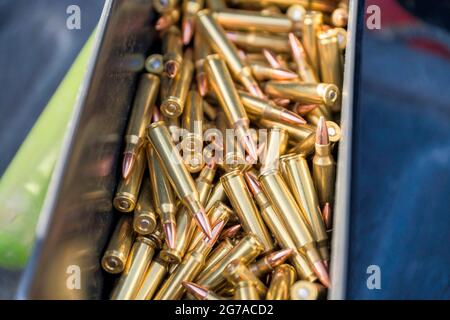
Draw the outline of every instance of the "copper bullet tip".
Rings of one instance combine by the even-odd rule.
[[[285,262],[287,258],[288,258],[292,255],[294,251],[292,248],[287,248],[289,249],[284,249],[270,254],[267,256],[267,260],[270,266],[274,268],[275,267]]]
[[[233,238],[238,232],[241,228],[241,225],[239,224],[233,226],[228,228],[222,232],[219,238],[221,240],[223,240],[227,238]]]
[[[292,102],[288,99],[284,98],[276,98],[272,100],[274,101],[273,102],[277,105],[283,107],[287,107]]]
[[[279,68],[275,68],[277,69],[272,69],[272,78],[276,80],[291,80],[299,78],[297,77],[299,76],[295,73],[288,70],[281,69]]]
[[[261,188],[256,176],[253,172],[249,171],[245,173],[245,178],[248,185],[253,195],[256,195],[260,193],[261,192]]]
[[[183,43],[184,45],[188,45],[190,43],[193,36],[194,28],[194,24],[192,20],[190,19],[185,19],[182,24],[182,35]]]
[[[251,85],[246,89],[249,91],[250,95],[251,94],[256,97],[263,99],[267,98],[266,97],[257,83],[255,83]]]
[[[154,107],[151,121],[152,123],[156,122],[161,121],[163,120],[162,116],[159,110],[159,108],[155,107]]]
[[[136,161],[136,157],[135,154],[129,152],[125,152],[124,155],[122,169],[122,175],[124,179],[127,179],[129,176]]]
[[[211,236],[208,236],[208,237],[207,241],[208,245],[212,247],[217,241],[227,221],[221,220],[216,223],[211,232]]]
[[[204,208],[202,211],[198,212],[194,215],[194,219],[196,223],[198,226],[207,237],[211,239],[212,237],[212,232],[210,224],[207,216],[205,213]]]
[[[321,116],[318,123],[317,127],[316,136],[316,144],[321,145],[328,145],[329,143],[329,138],[327,125],[324,117],[322,116]]]
[[[263,54],[266,59],[271,67],[274,68],[282,68],[281,64],[278,61],[276,57],[275,53],[270,50],[267,49],[263,49]]]
[[[305,119],[304,119],[299,115],[298,115],[293,112],[288,110],[285,110],[281,112],[281,118],[282,120],[292,124],[305,124],[307,123]]]
[[[248,134],[247,136],[243,137],[242,140],[242,144],[244,148],[247,152],[251,159],[256,161],[258,158],[258,152],[252,139]]]
[[[177,62],[173,61],[170,61],[166,63],[166,71],[169,78],[174,78],[177,74],[179,70],[179,66]]]
[[[316,104],[309,104],[307,105],[299,103],[296,103],[293,109],[297,114],[301,115],[305,115],[317,108],[319,106]]]
[[[289,33],[288,38],[289,36],[289,41],[291,48],[291,50],[294,60],[297,61],[303,58],[304,56],[304,50],[302,45],[300,41],[293,33]]]
[[[332,228],[332,216],[331,207],[329,203],[327,202],[324,206],[322,211],[322,215],[325,225],[327,229],[328,230]]]
[[[163,228],[167,245],[171,249],[175,249],[176,245],[176,227],[175,223],[171,222],[168,222],[163,224]]]
[[[325,287],[329,288],[330,286],[330,282],[327,269],[322,261],[318,261],[314,263],[313,267],[316,274],[320,281]]]
[[[237,36],[235,32],[229,32],[231,31],[227,32],[226,31],[226,35],[229,40],[233,42],[237,41]],[[245,53],[244,56],[245,58]]]
[[[207,89],[207,81],[206,74],[200,74],[202,73],[196,75],[198,76],[196,77],[197,81],[198,89],[201,96],[203,97],[206,95]]]
[[[182,284],[188,293],[195,297],[196,299],[200,300],[204,300],[207,298],[208,290],[205,288],[201,286],[191,282],[183,281]]]

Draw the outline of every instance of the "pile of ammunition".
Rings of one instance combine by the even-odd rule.
[[[336,168],[335,160],[336,144],[341,138],[339,123],[348,5],[347,1],[321,0],[200,0],[153,0],[154,8],[160,15],[156,24],[162,43],[162,52],[148,57],[139,83],[126,132],[121,176],[113,202],[116,210],[125,213],[120,218],[101,261],[105,272],[120,275],[111,295],[111,299],[240,299],[291,299],[302,300],[323,298],[330,283],[328,272],[330,256],[329,251]]]

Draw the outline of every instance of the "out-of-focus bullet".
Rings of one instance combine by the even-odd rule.
[[[320,84],[308,83],[303,83],[296,81],[270,81],[266,83],[265,89],[268,94],[274,97],[281,97],[290,99],[290,100],[304,103],[319,104],[324,104],[332,109],[339,99],[340,93],[338,87],[333,84],[319,83]]]
[[[261,209],[261,214],[267,226],[280,246],[284,249],[290,249],[294,250],[289,260],[295,268],[299,277],[299,278],[311,281],[318,280],[308,261],[299,251],[296,245],[289,234],[288,230],[280,216],[275,210],[262,190],[256,176],[255,176],[250,172],[246,172],[246,178],[247,182],[257,202]]]
[[[152,74],[156,75],[160,75],[164,72],[164,67],[163,56],[159,54],[153,54],[149,56],[148,56],[144,63],[146,71]]]
[[[194,43],[194,54],[196,75],[196,79],[198,90],[202,97],[205,96],[208,90],[208,86],[207,77],[205,72],[204,65],[205,60],[208,55],[212,54],[212,50],[206,41],[201,33],[197,32],[195,36]]]
[[[223,240],[227,238],[232,238],[236,237],[236,236],[241,229],[241,225],[239,224],[235,225],[234,225],[224,230],[219,238],[219,240]]]
[[[211,250],[219,236],[219,235],[227,221],[223,220],[217,223],[213,228],[211,238],[206,236],[199,243],[193,251],[189,252],[178,267],[174,271],[166,281],[154,298],[156,300],[173,300],[180,299],[185,292],[185,288],[182,286],[182,282],[185,281],[189,282],[194,280],[203,268],[207,256]]]
[[[283,176],[303,214],[304,217],[311,228],[312,234],[317,243],[322,259],[327,262],[329,260],[328,245],[328,238],[325,225],[321,215],[318,198],[308,164],[305,158],[301,156],[292,154],[284,156],[280,159]]]
[[[290,290],[290,300],[317,300],[325,298],[326,292],[326,288],[320,284],[306,281],[298,281],[293,284]]]
[[[348,0],[341,0],[338,5],[338,9],[337,7],[332,13],[331,17],[331,21],[334,26],[343,28],[347,26],[349,13],[348,12],[349,8],[348,7]]]
[[[114,274],[120,273],[124,270],[131,248],[133,243],[134,237],[132,226],[132,218],[129,216],[122,216],[118,223],[110,240],[107,248],[104,254],[101,262],[103,269],[109,273]]]
[[[167,96],[161,103],[161,111],[164,116],[171,118],[177,118],[183,113],[187,96],[193,75],[194,67],[192,60],[192,51],[188,49],[185,53],[182,66],[180,71],[177,75],[173,80],[170,86]]]
[[[267,142],[267,146],[265,154],[262,158],[262,162],[260,172],[263,172],[273,170],[278,170],[279,166],[279,159],[282,154],[286,148],[288,140],[288,136],[287,131],[283,129],[278,127],[273,127],[269,132]]]
[[[317,191],[320,207],[324,206],[326,203],[333,204],[335,187],[336,165],[331,150],[327,126],[324,118],[321,118],[317,127],[315,150],[315,154],[313,158],[313,180]]]
[[[182,33],[183,43],[187,46],[190,42],[194,33],[195,29],[196,13],[203,8],[204,4],[204,0],[183,0],[183,14],[182,29]]]
[[[293,33],[289,33],[289,42],[293,59],[297,66],[297,73],[305,83],[319,83],[317,75],[315,71],[308,62],[308,58],[303,46],[299,39]]]
[[[287,132],[289,136],[290,141],[301,141],[306,138],[311,134],[315,132],[315,127],[308,124],[290,124],[285,122],[275,121],[267,119],[261,119],[257,122],[259,126],[269,129],[275,127],[281,128]]]
[[[155,230],[157,223],[155,210],[152,204],[152,195],[149,181],[146,178],[142,183],[140,194],[134,211],[133,226],[134,231],[142,235],[146,235],[151,233]]]
[[[191,282],[184,282],[182,283],[188,293],[192,295],[195,299],[200,300],[229,300],[226,298],[222,297],[211,291],[206,288]]]
[[[249,63],[253,74],[258,81],[275,80],[291,80],[298,79],[298,75],[295,73],[288,70],[283,69],[279,68],[273,68],[269,66],[264,65],[260,63]]]
[[[198,91],[190,90],[187,97],[186,107],[183,114],[183,121],[182,126],[185,131],[181,145],[183,152],[183,157],[185,161],[185,164],[190,173],[196,173],[201,171],[205,163],[203,156],[203,100]]]
[[[158,31],[163,31],[177,24],[179,20],[180,16],[180,11],[179,9],[175,9],[161,15],[158,19],[155,25],[155,29]]]
[[[235,46],[226,36],[225,32],[212,16],[208,10],[202,10],[197,15],[199,22],[199,28],[213,50],[221,56],[227,63],[227,64],[235,78],[237,78],[251,94],[260,97],[265,97],[255,79],[253,77],[250,67],[240,59],[238,52]]]
[[[257,288],[253,282],[247,281],[240,281],[236,286],[235,294],[234,295],[233,299],[236,300],[260,300],[260,296],[258,292]]]
[[[263,49],[263,54],[270,66],[274,68],[286,68],[286,65],[283,65],[279,60],[275,52],[266,48]]]
[[[316,75],[319,75],[320,69],[320,63],[317,45],[317,34],[320,30],[323,24],[323,13],[316,11],[309,11],[305,16],[303,21],[302,30],[302,38],[303,44],[311,65]]]
[[[180,30],[176,26],[172,26],[167,30],[163,33],[162,38],[163,36],[162,44],[164,64],[164,68],[169,78],[175,78],[179,71],[183,62],[183,47]]]
[[[124,270],[113,291],[111,297],[112,300],[130,300],[134,298],[141,284],[148,266],[154,254],[156,246],[154,240],[141,236],[136,239]]]
[[[273,271],[276,267],[284,263],[293,253],[295,249],[290,248],[277,251],[269,254],[249,265],[249,269],[256,277],[260,278],[268,273]]]
[[[296,273],[294,268],[287,264],[282,264],[275,269],[268,291],[267,290],[266,300],[289,300],[290,292],[290,288],[294,282],[296,277]]]
[[[301,25],[303,22],[307,12],[304,6],[300,4],[294,4],[289,6],[289,7],[286,11],[286,16],[287,14],[288,18],[295,22],[297,25]]]
[[[332,211],[331,207],[329,203],[326,203],[323,208],[322,211],[322,217],[324,221],[327,231],[332,229]]]
[[[228,264],[222,273],[225,278],[234,285],[237,286],[239,282],[245,281],[246,282],[250,282],[254,284],[257,289],[258,293],[261,297],[267,293],[267,289],[263,282],[257,277],[252,273],[245,263],[237,259]]]
[[[156,291],[164,279],[168,271],[168,263],[161,259],[160,254],[153,260],[148,268],[143,280],[141,286],[136,295],[135,300],[148,300],[152,299]]]
[[[261,119],[266,119],[275,121],[280,122],[284,122],[294,124],[305,124],[306,122],[303,118],[291,111],[287,109],[278,106],[269,100],[256,97],[253,96],[248,93],[239,90],[239,95],[246,111],[250,117],[255,119],[257,121]]]
[[[256,235],[264,247],[264,252],[270,252],[273,248],[273,242],[268,232],[253,200],[250,192],[246,184],[243,173],[238,171],[234,171],[223,176],[221,178],[226,194],[238,216],[244,231]]]
[[[160,82],[159,78],[157,76],[150,74],[143,74],[141,77],[133,104],[130,117],[125,135],[125,147],[122,168],[122,177],[126,179],[130,174],[136,161],[136,158],[139,151],[145,143],[145,131],[150,121],[159,88]]]
[[[248,234],[248,235],[241,239],[218,263],[213,266],[206,272],[202,272],[197,278],[196,283],[203,286],[207,287],[213,290],[222,284],[225,280],[222,273],[228,264],[237,259],[241,259],[242,262],[247,264],[251,262],[263,251],[263,247],[257,237],[252,234]]]
[[[209,236],[211,236],[211,228],[205,213],[204,208],[200,201],[198,192],[193,179],[186,168],[178,151],[170,136],[169,132],[163,121],[159,121],[151,124],[148,129],[148,136],[149,140],[157,154],[163,167],[165,172],[178,196],[182,202],[189,210],[196,222],[204,233]]]
[[[226,35],[227,35],[228,39],[238,46],[245,49],[247,51],[260,51],[265,48],[270,48],[275,52],[284,53],[288,53],[290,49],[289,44],[285,37],[282,37],[268,34],[252,32],[253,33],[248,33],[236,31],[228,31]]]
[[[217,96],[220,104],[226,116],[228,123],[232,125],[239,142],[253,160],[258,158],[255,144],[249,132],[249,120],[243,105],[237,92],[230,74],[223,60],[217,55],[209,55],[206,60],[205,66],[209,81],[209,83]]]
[[[128,213],[133,211],[136,205],[142,180],[146,166],[145,150],[141,147],[138,153],[132,169],[129,174],[127,179],[121,178],[119,182],[113,202],[114,207],[118,210],[122,212]]]

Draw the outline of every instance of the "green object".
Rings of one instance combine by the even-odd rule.
[[[4,174],[0,180],[0,267],[11,269],[22,268],[27,261],[34,243],[36,226],[55,164],[59,156],[65,134],[76,100],[78,91],[84,77],[91,52],[95,31],[80,53],[25,140]]]

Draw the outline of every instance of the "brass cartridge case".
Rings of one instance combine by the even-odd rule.
[[[217,117],[217,111],[216,107],[212,105],[208,102],[205,100],[203,100],[203,110],[205,117],[211,121],[215,121]]]
[[[114,207],[119,211],[127,213],[133,211],[135,207],[138,200],[138,197],[142,180],[146,166],[145,150],[141,148],[137,155],[136,161],[131,171],[130,175],[126,179],[122,178],[120,179],[113,202]]]
[[[239,282],[252,282],[257,289],[259,296],[263,296],[267,293],[267,289],[263,282],[250,271],[246,264],[239,260],[234,260],[226,266],[222,274],[226,279],[234,285],[237,286]]]
[[[299,5],[303,6],[306,10],[313,10],[322,11],[327,13],[331,13],[336,7],[335,1],[325,0],[231,0],[230,3],[236,6],[242,6],[255,8],[262,8],[273,5],[277,6],[283,9],[287,9],[289,7],[293,5]]]
[[[171,263],[180,263],[188,248],[192,238],[196,230],[196,225],[192,218],[192,216],[189,212],[188,208],[182,207],[177,214],[176,225],[176,243],[175,248],[171,249],[166,245],[161,252],[161,255],[164,260]],[[216,166],[205,166],[196,180],[196,188],[199,194],[199,199],[202,204],[204,204],[208,198],[212,188],[212,184],[217,170]],[[197,231],[201,234],[200,230]]]
[[[147,270],[147,271],[142,282],[142,284],[136,295],[135,300],[149,300],[153,298],[153,296],[163,281],[168,271],[168,263],[161,259],[159,254],[151,263]]]
[[[237,284],[235,292],[233,299],[236,300],[260,300],[260,296],[258,292],[257,288],[254,283],[247,281],[242,281]]]
[[[208,10],[202,10],[197,14],[198,20],[198,26],[201,32],[205,37],[211,48],[223,58],[226,61],[229,68],[234,77],[240,81],[248,91],[257,96],[263,97],[264,96],[255,79],[253,78],[250,67],[243,61],[241,59],[235,46],[227,37],[223,29],[216,21]]]
[[[162,48],[164,55],[163,54],[164,69],[169,77],[169,78],[173,78],[177,75],[180,70],[183,63],[183,45],[180,30],[176,26],[172,26],[167,30],[163,32]]]
[[[278,171],[273,170],[262,174],[261,174],[259,178],[263,191],[269,199],[281,218],[297,248],[308,258],[312,265],[321,260],[320,254],[317,250],[315,241],[311,233],[310,228],[304,219],[302,213],[288,187]]]
[[[162,115],[163,120],[168,128],[173,142],[177,144],[181,142],[182,134],[183,133],[181,129],[180,122],[180,118],[170,118],[163,116]]]
[[[206,273],[224,257],[228,254],[229,251],[233,249],[234,245],[229,238],[226,238],[217,245],[211,252],[205,264],[204,268],[202,272]]]
[[[320,60],[321,63],[320,68],[321,80],[325,83],[330,83],[335,84],[342,91],[343,77],[343,66],[341,60],[341,54],[339,46],[337,33],[333,31],[335,29],[330,29],[330,30],[318,33],[317,37],[318,41],[318,48]],[[340,104],[335,105],[340,107]]]
[[[134,211],[133,228],[135,232],[142,235],[146,235],[151,233],[155,230],[157,223],[155,210],[152,204],[152,195],[149,181],[146,178],[142,183],[141,189],[138,201]]]
[[[318,83],[318,76],[315,71],[311,66],[305,50],[303,45],[297,37],[293,33],[289,33],[289,38],[291,49],[292,57],[295,63],[297,68],[297,72],[303,82],[308,83]]]
[[[108,246],[102,258],[101,262],[103,269],[109,273],[114,274],[121,273],[124,269],[133,243],[134,237],[132,226],[132,220],[130,216],[122,216],[119,221],[110,240],[109,241]]]
[[[232,42],[238,46],[243,48],[247,51],[261,51],[262,49],[269,48],[275,52],[280,53],[288,53],[290,49],[289,44],[286,38],[278,36],[267,34],[254,32],[250,33],[235,31],[227,31],[227,36]]]
[[[326,120],[330,121],[334,118],[329,108],[322,104],[319,104],[316,108],[307,113],[305,117],[308,121],[308,123],[312,125],[317,126],[319,120],[322,115]]]
[[[193,179],[186,168],[176,147],[171,139],[169,132],[163,121],[158,121],[150,125],[148,131],[148,137],[162,164],[164,171],[181,201],[190,211],[197,223],[201,220],[202,222],[205,213],[203,206],[200,201],[200,198]],[[207,233],[211,232],[203,229],[204,224],[200,223],[203,227],[201,229]],[[211,230],[208,222],[206,219],[207,229]]]
[[[222,181],[220,183],[220,179],[215,185],[206,203],[205,208],[206,211],[209,211],[212,206],[218,201],[224,202],[227,200],[227,196],[223,187]],[[230,219],[230,221],[234,221],[236,220]]]
[[[270,81],[266,83],[265,89],[268,94],[274,97],[281,98],[287,98],[293,101],[301,102],[307,104],[324,104],[332,109],[338,101],[340,96],[340,90],[333,84],[321,83],[317,84],[313,83],[304,83],[296,81],[276,81]]]
[[[315,140],[316,138],[315,133],[311,133],[309,136],[295,144],[292,148],[288,150],[289,155],[290,154],[298,154],[306,158],[308,158],[314,154],[315,148]]]
[[[307,281],[296,281],[292,286],[290,290],[290,300],[318,300],[326,297],[326,288],[318,283],[315,283]]]
[[[279,265],[275,270],[266,296],[266,300],[289,300],[290,294],[290,289],[296,278],[296,274],[295,269],[291,266],[287,264]]]
[[[323,24],[323,13],[316,11],[309,11],[305,16],[303,21],[302,30],[302,41],[310,63],[316,75],[320,75],[320,60],[318,51],[317,40],[317,34],[320,30]]]
[[[331,17],[331,21],[334,26],[343,28],[347,26],[348,22],[349,14],[348,10],[349,12],[348,4],[349,6],[348,0],[343,0],[339,2],[338,7],[332,13]]]
[[[284,69],[280,68],[274,68],[270,66],[266,65],[265,60],[263,63],[259,62],[249,62],[252,72],[254,76],[258,81],[277,80],[291,80],[298,79],[297,74],[289,70]]]
[[[276,127],[283,129],[287,132],[290,140],[295,141],[302,141],[310,135],[315,133],[315,127],[308,124],[299,124],[295,125],[287,123],[265,119],[261,119],[258,121],[258,125],[265,128],[270,129]]]
[[[205,164],[203,156],[203,100],[199,93],[192,90],[188,92],[186,107],[183,116],[183,122],[182,126],[185,131],[181,145],[183,152],[183,157],[185,161],[185,164],[189,172],[194,173],[200,172]]]
[[[331,205],[333,204],[335,191],[336,165],[334,158],[331,152],[331,147],[330,143],[322,145],[315,143],[315,152],[312,163],[313,163],[313,179],[316,190],[321,208],[327,203]]]
[[[279,159],[283,152],[286,148],[288,140],[288,136],[287,131],[279,127],[275,127],[270,130],[268,135],[266,152],[264,157],[262,163],[260,171],[264,172],[272,170],[279,170]]]
[[[241,223],[242,227],[245,232],[252,233],[257,236],[264,248],[264,252],[268,252],[274,249],[272,240],[260,215],[245,181],[243,173],[235,171],[222,176],[221,178],[225,191],[232,205],[238,216]]]
[[[286,259],[290,257],[295,249],[290,248],[271,253],[259,259],[253,263],[249,265],[249,269],[256,277],[260,278],[265,275],[274,270],[278,266],[284,263]]]
[[[146,71],[150,73],[158,76],[162,74],[164,70],[164,65],[163,56],[159,54],[153,54],[149,56],[148,56],[144,64]]]
[[[164,13],[168,12],[172,10],[176,7],[179,2],[179,0],[152,0],[153,8],[159,13]]]
[[[185,53],[182,65],[179,72],[175,77],[172,82],[169,88],[166,98],[162,100],[160,109],[163,115],[169,118],[177,118],[183,113],[187,96],[192,79],[194,71],[194,67],[190,51],[189,50]]]
[[[198,89],[201,95],[204,96],[207,94],[208,88],[208,84],[204,66],[204,63],[207,56],[213,53],[211,48],[204,38],[201,33],[197,32],[194,39],[194,53],[196,80]]]
[[[243,238],[235,245],[233,249],[216,264],[207,271],[209,272],[203,272],[198,275],[196,282],[201,285],[213,290],[223,284],[225,280],[222,273],[228,264],[237,259],[242,259],[243,262],[247,264],[251,262],[263,251],[263,247],[257,237],[252,234],[249,234]]]
[[[284,179],[292,192],[296,201],[302,212],[304,217],[311,228],[312,234],[317,243],[322,258],[327,261],[329,260],[328,245],[328,238],[324,222],[321,214],[317,195],[307,161],[301,156],[293,154],[281,157],[281,166]]]
[[[129,257],[124,271],[116,285],[111,296],[111,300],[130,300],[134,298],[141,284],[148,266],[154,254],[156,245],[155,245],[154,241],[148,238],[140,236],[136,239]]]
[[[179,8],[176,8],[173,10],[160,15],[159,19],[156,21],[155,28],[158,31],[163,32],[170,28],[171,27],[177,24],[180,18],[180,13],[181,15]]]

